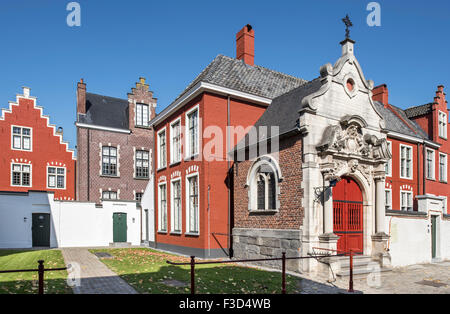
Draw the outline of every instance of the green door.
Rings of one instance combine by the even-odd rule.
[[[114,213],[113,216],[113,242],[118,243],[123,242],[127,242],[127,214],[125,213]]]
[[[431,227],[432,253],[432,258],[436,258],[436,244],[437,224],[436,226],[437,220],[437,216],[431,216]]]
[[[33,247],[50,247],[50,214],[32,214],[32,243]]]

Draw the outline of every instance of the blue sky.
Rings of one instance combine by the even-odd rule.
[[[235,35],[247,22],[255,28],[256,64],[306,79],[318,77],[320,65],[334,63],[340,55],[340,43],[345,33],[341,19],[347,12],[355,23],[350,36],[356,41],[355,52],[367,79],[373,79],[375,84],[388,83],[391,103],[402,108],[432,102],[437,85],[442,84],[450,90],[450,45],[448,33],[450,29],[450,0],[409,1],[381,1],[381,27],[369,27],[366,22],[368,0],[277,1],[251,0],[244,1],[230,0],[155,1],[143,0],[113,1],[109,0],[81,0],[81,27],[68,27],[66,23],[68,0],[1,0],[0,5],[0,36],[1,40],[0,61],[0,107],[6,108],[23,86],[29,86],[53,124],[64,127],[64,137],[73,148],[76,144],[75,116],[76,106],[76,82],[84,77],[89,92],[124,98],[141,75],[146,77],[158,100],[157,113],[171,102],[218,53],[235,57]]]

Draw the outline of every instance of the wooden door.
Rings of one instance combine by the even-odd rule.
[[[114,213],[113,216],[113,242],[118,243],[128,242],[127,241],[127,214],[125,213]]]
[[[363,253],[363,198],[361,190],[356,182],[350,178],[344,178],[333,188],[334,228],[334,233],[340,237],[338,241],[337,248],[342,251],[347,252],[351,250],[358,253]]]
[[[32,215],[32,243],[33,247],[50,247],[50,214],[42,214],[36,213]]]

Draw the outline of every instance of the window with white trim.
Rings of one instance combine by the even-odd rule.
[[[401,156],[400,157],[400,177],[403,178],[408,179],[412,179],[413,175],[413,170],[412,172],[413,167],[412,152],[412,147],[410,146],[400,145]]]
[[[448,121],[447,114],[441,111],[439,111],[439,128],[438,126],[439,132],[439,136],[442,138],[446,139],[447,137],[447,127]]]
[[[65,189],[66,183],[66,168],[62,167],[47,167],[47,187],[51,189]]]
[[[171,201],[171,220],[172,224],[171,227],[171,231],[177,233],[181,233],[182,231],[182,217],[181,194],[181,179],[179,179],[175,181],[172,181],[171,196],[172,196]]]
[[[447,182],[447,174],[448,170],[447,163],[447,154],[444,154],[440,153],[439,156],[439,177],[441,182]]]
[[[410,191],[401,191],[400,194],[401,210],[404,211],[413,211],[413,193]]]
[[[102,194],[102,199],[105,200],[117,200],[118,198],[118,196],[117,191],[103,191]]]
[[[16,150],[20,150],[31,151],[32,149],[32,129],[30,128],[21,127],[17,126],[12,126],[12,149]]]
[[[392,190],[390,189],[385,189],[385,209],[388,210],[392,210]]]
[[[274,211],[279,209],[278,200],[280,176],[279,168],[274,160],[266,155],[257,159],[250,169],[247,180],[247,184],[249,189],[249,202],[248,207],[250,211]]]
[[[105,146],[103,147],[102,148],[102,175],[109,176],[117,176],[117,147]]]
[[[144,193],[140,192],[136,192],[135,197],[136,202],[141,203],[142,199]]]
[[[145,104],[141,104],[140,103],[136,104],[136,126],[147,127],[149,126],[149,105]]]
[[[387,176],[392,177],[392,159],[393,158],[389,159],[385,166],[386,177]],[[387,146],[392,156],[392,142],[388,141],[387,142]]]
[[[158,228],[160,232],[167,232],[167,188],[166,184],[162,184],[160,185],[159,186],[159,196],[158,217]]]
[[[199,133],[198,126],[199,120],[198,109],[196,109],[186,114],[186,119],[186,137],[187,143],[186,156],[189,157],[198,154],[199,150],[199,136],[198,131]]]
[[[11,173],[11,185],[14,186],[30,187],[31,185],[31,165],[27,164],[12,164]]]
[[[427,149],[426,152],[426,175],[427,179],[434,180],[435,178],[435,154],[434,150]]]
[[[136,170],[135,177],[138,178],[144,178],[144,179],[149,177],[149,151],[137,150],[135,153],[135,172]]]
[[[158,169],[160,169],[166,167],[166,158],[167,154],[166,147],[166,133],[165,129],[158,133]]]
[[[198,175],[194,175],[187,178],[187,233],[199,234],[199,196],[198,179]]]
[[[171,125],[171,151],[170,156],[171,154],[171,163],[176,163],[181,161],[181,122],[182,121],[178,120]]]

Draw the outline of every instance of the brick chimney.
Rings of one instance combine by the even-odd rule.
[[[254,31],[251,25],[248,24],[236,34],[236,47],[237,53],[236,55],[237,59],[242,60],[247,64],[253,66],[254,64],[254,55],[255,57],[254,48]]]
[[[77,113],[86,114],[86,85],[83,80],[82,78],[79,83],[78,81],[77,88]]]
[[[387,85],[385,83],[374,88],[372,92],[373,93],[373,97],[372,97],[374,101],[377,101],[385,105],[386,106],[389,104],[388,99],[389,94]]]

